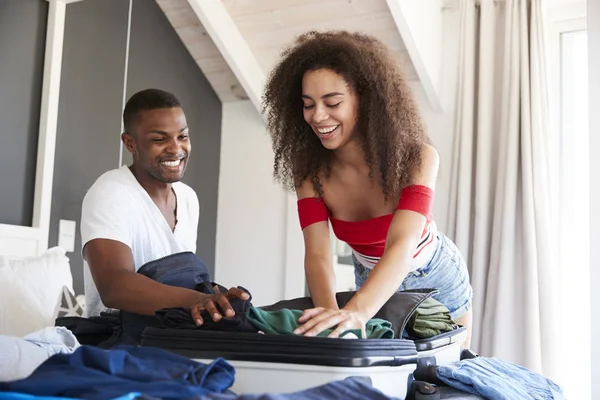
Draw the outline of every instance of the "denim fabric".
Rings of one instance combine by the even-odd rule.
[[[478,357],[453,363],[447,366],[441,366],[437,368],[437,375],[439,379],[449,386],[466,392],[480,395],[491,400],[561,400],[565,399],[559,386],[548,378],[517,365],[495,358]]]
[[[110,350],[104,350],[90,346],[81,346],[72,354],[59,354],[51,357],[41,365],[28,377],[24,379],[0,384],[0,392],[15,392],[43,396],[73,397],[92,400],[103,399],[113,399],[134,392],[167,400],[172,399],[183,399],[211,393],[223,393],[233,384],[235,371],[231,365],[222,359],[217,359],[208,365],[200,363],[164,350],[148,347],[120,346]]]
[[[433,297],[448,308],[452,318],[456,319],[471,309],[472,301],[472,288],[470,284],[468,270],[465,262],[456,245],[444,235],[438,232],[437,239],[437,247],[430,261],[419,269],[409,272],[400,287],[399,291],[419,289],[436,289],[440,292]],[[366,281],[371,269],[365,267],[353,256],[355,271],[355,283],[358,290]]]
[[[150,278],[156,281],[167,285],[191,289],[195,289],[196,285],[202,282],[211,280],[210,275],[204,263],[193,252],[180,252],[147,263],[140,267],[137,272]]]
[[[67,397],[43,396],[37,396],[33,395],[14,392],[0,392],[0,400],[81,400]],[[141,394],[133,392],[110,400],[144,400],[141,396]]]
[[[137,272],[147,277],[163,284],[173,286],[185,288],[193,290],[203,282],[210,281],[210,276],[204,263],[193,252],[180,252],[147,263],[140,267]],[[136,345],[140,343],[143,330],[147,327],[159,327],[160,321],[154,316],[150,316],[122,311],[120,312],[121,324],[121,331],[115,343],[120,343],[130,345]]]
[[[233,394],[219,394],[215,393],[193,396],[188,400],[321,400],[325,399],[332,400],[397,400],[384,394],[371,386],[369,378],[361,377],[350,377],[345,379],[328,383],[320,386],[301,391],[291,393],[279,394],[270,393],[237,395]],[[55,397],[41,397],[11,392],[12,393],[0,393],[0,400],[76,400],[74,399]],[[141,400],[150,399],[148,396],[135,392],[110,400]]]

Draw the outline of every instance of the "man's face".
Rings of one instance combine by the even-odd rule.
[[[191,145],[189,137],[189,131],[183,110],[177,107],[142,111],[138,114],[134,132],[124,135],[125,144],[133,156],[134,163],[154,178],[165,183],[171,183],[179,181],[183,178],[187,165],[188,158],[191,151]],[[125,136],[130,136],[129,140]]]

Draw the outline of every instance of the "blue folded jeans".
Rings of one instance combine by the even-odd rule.
[[[513,400],[517,399],[546,400],[564,400],[565,398],[560,387],[548,378],[520,366],[495,358],[478,357],[453,363],[447,366],[437,366],[437,377],[447,385],[466,392],[479,395],[492,400]]]

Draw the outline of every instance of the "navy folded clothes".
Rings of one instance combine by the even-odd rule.
[[[259,330],[246,319],[246,311],[252,307],[252,296],[250,292],[242,287],[237,287],[249,294],[248,300],[243,300],[238,298],[230,299],[229,302],[235,313],[234,317],[224,317],[215,322],[206,310],[201,310],[201,316],[203,321],[202,325],[197,325],[193,319],[189,308],[168,308],[159,310],[154,314],[160,322],[161,327],[175,329],[198,329],[214,331],[245,332],[255,333]],[[215,293],[212,288],[214,285],[218,286],[221,292],[226,292],[225,288],[213,282],[204,282],[196,286],[196,290],[209,294]]]
[[[164,350],[149,347],[117,346],[108,351],[90,346],[81,346],[72,354],[59,354],[51,357],[41,365],[27,378],[11,382],[0,383],[0,392],[14,392],[42,396],[81,398],[92,400],[104,400],[113,399],[132,393],[137,393],[166,400],[176,400],[214,393],[222,393],[231,387],[234,381],[235,370],[230,364],[220,358],[207,365],[189,359]]]
[[[215,331],[244,332],[257,333],[258,329],[247,320],[245,313],[246,305],[238,304],[246,301],[238,299],[231,299],[230,303],[236,313],[234,317],[224,317],[215,323],[207,311],[202,311],[201,316],[203,319],[203,324],[199,326],[193,320],[190,309],[182,308],[168,308],[157,311],[155,315],[160,321],[161,327],[173,329],[197,329]]]

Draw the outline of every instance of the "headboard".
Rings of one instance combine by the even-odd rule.
[[[35,256],[45,251],[45,246],[41,247],[42,240],[45,235],[41,235],[42,231],[38,228],[2,224],[1,224],[0,225],[0,256],[21,257]]]
[[[33,227],[0,224],[0,255],[20,257],[40,255],[47,249],[50,220],[50,207],[52,199],[52,193],[59,98],[65,18],[67,0],[50,1],[49,5],[44,62],[44,68],[40,116],[37,160],[36,167],[33,217]]]

